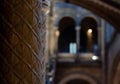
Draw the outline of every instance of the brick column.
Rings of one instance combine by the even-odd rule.
[[[44,84],[45,78],[45,18],[44,14],[42,10],[43,4],[42,5],[42,0],[1,0],[0,3],[0,26],[0,84]]]

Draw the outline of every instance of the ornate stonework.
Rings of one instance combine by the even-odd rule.
[[[1,28],[0,33],[0,44],[1,48],[0,53],[0,84],[44,84],[45,82],[45,29],[46,31],[45,24],[45,11],[42,11],[42,9],[43,5],[44,5],[42,0],[4,0],[0,1],[0,11],[1,9],[0,16],[1,23],[0,24]]]

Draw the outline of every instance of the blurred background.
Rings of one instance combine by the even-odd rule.
[[[116,12],[120,12],[120,1],[118,0],[51,0],[50,12],[48,16],[47,25],[47,33],[46,37],[47,45],[46,43],[47,51],[47,69],[46,84],[120,84],[120,62],[120,45],[119,47],[120,39],[120,35],[118,31],[117,30],[120,26],[116,25],[120,23],[120,19],[116,19],[120,16],[114,16],[115,11]]]

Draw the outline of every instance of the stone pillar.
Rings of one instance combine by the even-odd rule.
[[[59,42],[60,30],[59,32],[58,28],[56,28],[55,33],[55,40],[54,38],[55,42],[55,54],[57,55],[59,53],[58,48],[58,44],[59,46],[58,42]]]
[[[47,3],[43,3],[42,0],[1,0],[0,3],[0,21],[1,19],[0,26],[1,26],[0,31],[0,74],[0,84],[44,84],[45,80],[45,16],[44,11],[46,9],[42,9],[43,5]]]
[[[76,26],[76,39],[77,49],[77,53],[79,53],[80,49],[80,26]]]
[[[108,84],[107,81],[107,65],[106,64],[107,62],[105,54],[105,37],[104,33],[105,29],[104,31],[105,27],[105,22],[102,18],[101,23],[101,52],[102,66],[102,84]]]

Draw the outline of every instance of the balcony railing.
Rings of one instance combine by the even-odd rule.
[[[77,54],[63,53],[58,53],[56,58],[58,62],[68,62],[72,63],[76,62],[76,60],[80,61],[81,62],[89,62],[100,61],[101,60],[100,57],[95,55],[96,54],[90,53],[81,53]]]

